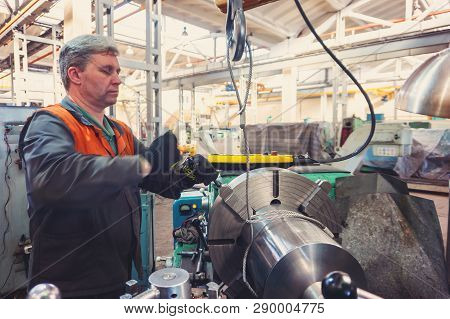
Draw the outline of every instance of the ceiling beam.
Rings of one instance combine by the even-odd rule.
[[[274,32],[285,38],[289,37],[293,34],[286,29],[278,25],[277,25],[275,21],[269,21],[266,19],[255,14],[251,14],[247,12],[245,14],[246,19],[251,22],[256,24],[263,29],[266,29]]]
[[[377,39],[362,46],[355,46],[339,50],[339,55],[343,62],[349,66],[367,62],[382,61],[401,57],[418,55],[437,52],[447,47],[450,40],[450,31],[445,31],[428,34],[420,34],[406,38],[394,38],[381,43]],[[332,64],[328,55],[321,50],[306,56],[286,57],[275,59],[254,61],[253,71],[255,78],[267,76],[267,74],[279,74],[283,68],[295,67],[299,67],[307,69],[324,68]],[[223,68],[212,70],[209,68],[203,71],[199,68],[179,75],[174,74],[163,80],[163,87],[166,89],[176,88],[181,84],[188,86],[194,83],[199,86],[216,83],[229,79],[229,72],[224,63]],[[234,65],[235,70],[241,69],[244,74],[248,71],[248,63]]]
[[[319,26],[315,28],[316,31],[318,35],[320,35],[328,31],[331,27],[337,25],[335,24],[336,22],[337,16],[338,15],[334,14],[332,16],[327,19]],[[316,38],[314,36],[311,32],[310,34],[306,36],[305,40],[310,41],[314,41],[312,40]],[[298,30],[298,34],[302,31],[304,27],[301,27],[302,30]]]
[[[169,72],[170,70],[177,61],[180,55],[180,54],[181,53],[177,52],[172,59],[169,64],[165,69],[165,73]]]
[[[7,8],[10,14],[12,14],[14,12],[12,8],[8,2],[7,0],[3,0],[3,2]]]
[[[346,7],[349,2],[352,2],[350,1],[346,1],[344,4],[342,0],[326,0],[326,1],[335,11],[339,11]]]
[[[394,23],[390,21],[377,18],[369,16],[364,14],[358,13],[351,11],[350,11],[346,13],[347,18],[348,17],[351,17],[365,21],[390,27],[394,25]]]

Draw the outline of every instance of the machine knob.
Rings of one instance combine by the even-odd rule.
[[[347,273],[336,271],[328,274],[322,281],[322,295],[327,299],[357,299],[357,288],[352,282],[350,277]]]

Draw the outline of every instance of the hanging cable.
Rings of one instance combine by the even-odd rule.
[[[349,77],[359,89],[363,95],[369,107],[370,112],[371,116],[371,127],[370,132],[365,142],[360,146],[353,152],[344,156],[338,158],[321,160],[312,160],[322,164],[336,162],[340,162],[351,158],[357,155],[363,151],[370,143],[375,132],[376,124],[374,109],[370,99],[367,93],[354,76],[326,45],[317,33],[314,27],[308,18],[299,1],[300,0],[294,0],[296,5],[306,24],[312,33],[323,48],[329,55]]]
[[[245,111],[248,99],[251,86],[251,82],[253,69],[253,60],[251,48],[250,44],[248,40],[246,40],[246,49],[249,60],[249,72],[248,79],[246,85],[246,89],[244,95],[244,101],[241,100],[241,96],[237,87],[231,62],[229,49],[231,45],[232,39],[227,39],[227,52],[226,56],[227,60],[228,68],[237,99],[238,100],[239,110],[237,114],[241,115]]]
[[[4,217],[6,222],[6,226],[3,233],[2,238],[2,250],[1,255],[5,254],[6,248],[6,235],[9,231],[10,223],[7,212],[7,207],[10,201],[11,195],[11,189],[9,183],[10,178],[9,174],[9,168],[12,163],[11,148],[8,140],[8,136],[9,128],[5,126],[4,136],[4,140],[6,147],[6,154],[4,166],[5,166],[5,170],[4,179],[7,190],[7,195],[5,203],[3,208],[4,212]]]
[[[238,101],[239,109],[237,113],[241,116],[240,128],[242,129],[244,146],[246,158],[246,174],[245,197],[247,216],[247,220],[251,220],[251,216],[249,203],[249,184],[250,162],[250,154],[245,123],[245,113],[251,86],[253,67],[253,60],[251,48],[249,41],[246,38],[245,48],[246,46],[247,53],[249,60],[249,73],[243,100],[242,100],[235,80],[230,57],[230,49],[233,41],[231,38],[227,38],[226,54],[228,67],[233,86],[235,90],[237,99]],[[256,293],[247,280],[246,275],[246,255],[243,259],[242,272],[242,278],[244,283],[252,294],[256,297],[258,297]],[[253,238],[248,246],[245,253],[247,255],[253,242]],[[253,237],[253,228],[251,224],[249,225],[252,239]]]

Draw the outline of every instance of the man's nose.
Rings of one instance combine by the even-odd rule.
[[[116,74],[114,75],[112,80],[113,84],[115,84],[119,85],[123,82],[122,81],[119,74],[118,73],[114,73]]]

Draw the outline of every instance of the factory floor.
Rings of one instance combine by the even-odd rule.
[[[173,252],[173,241],[172,232],[173,228],[172,213],[172,205],[174,200],[169,199],[155,195],[155,212],[154,210],[155,217],[155,257],[159,256],[162,257],[171,256]],[[162,263],[156,264],[157,268],[163,267]]]
[[[173,251],[172,226],[172,208],[173,200],[167,199],[157,196],[155,203],[155,223],[156,227],[155,236],[155,245],[156,247],[155,256],[159,256],[163,257],[172,255]],[[428,199],[434,201],[441,226],[445,247],[446,247],[449,207],[449,198],[447,194],[424,192],[410,192],[411,195]],[[163,262],[156,264],[157,268],[164,267]]]

